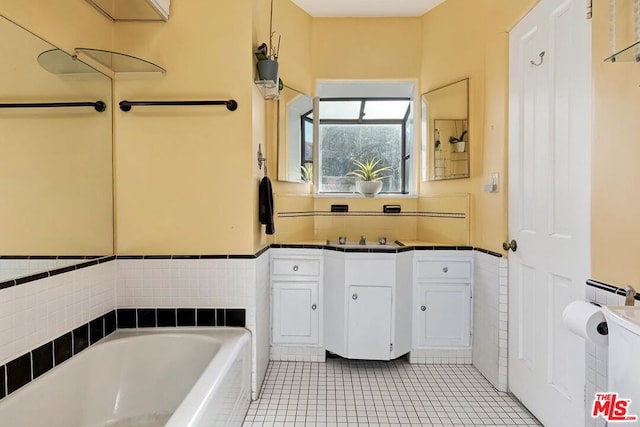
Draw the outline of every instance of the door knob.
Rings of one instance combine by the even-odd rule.
[[[517,248],[517,243],[515,240],[511,240],[510,242],[505,241],[502,246],[505,251],[511,250],[514,252],[516,252]]]

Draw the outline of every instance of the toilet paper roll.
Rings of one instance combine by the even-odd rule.
[[[585,301],[574,301],[567,305],[563,312],[562,318],[565,325],[574,333],[597,345],[606,346],[608,343],[608,336],[604,333],[601,323],[606,323],[604,315],[599,306]]]

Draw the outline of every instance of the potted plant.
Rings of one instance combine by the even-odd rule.
[[[374,158],[363,162],[356,160],[352,161],[357,168],[347,174],[348,175],[354,176],[359,179],[356,182],[356,189],[366,197],[373,197],[381,191],[383,183],[382,180],[389,176],[381,174],[392,169],[389,167],[378,167],[380,160]]]
[[[278,42],[277,46],[274,46],[273,41],[274,33],[272,28],[273,14],[273,0],[271,2],[269,32],[269,45],[262,43],[255,52],[255,55],[258,60],[258,65],[257,63],[259,78],[261,80],[273,81],[277,85],[281,84],[278,75],[278,57],[279,53],[281,36],[278,36]]]
[[[306,162],[301,167],[301,180],[307,183],[308,183],[312,182],[313,178],[313,164],[310,162]]]

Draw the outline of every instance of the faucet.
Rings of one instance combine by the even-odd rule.
[[[625,289],[626,294],[625,297],[625,306],[634,306],[635,304],[635,296],[637,293],[635,289],[631,286],[626,286]]]
[[[363,234],[360,238],[359,243],[359,245],[366,245],[366,238]]]

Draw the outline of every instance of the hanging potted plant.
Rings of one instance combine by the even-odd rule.
[[[347,175],[354,176],[359,179],[356,182],[356,190],[366,197],[373,197],[381,191],[383,184],[382,180],[389,176],[381,174],[392,169],[389,167],[378,167],[379,162],[381,161],[374,158],[363,162],[356,160],[352,161],[357,168],[347,174]]]
[[[277,46],[274,46],[273,40],[274,34],[272,27],[273,17],[273,0],[271,2],[269,32],[269,44],[263,43],[255,50],[255,55],[258,60],[257,66],[258,70],[259,79],[262,80],[272,81],[280,86],[281,83],[278,76],[278,57],[279,53],[281,36],[278,36],[278,41]],[[280,87],[277,89],[281,90]]]

